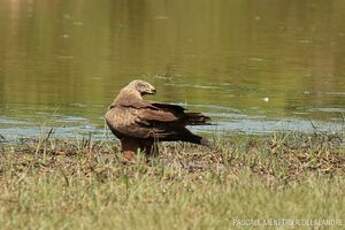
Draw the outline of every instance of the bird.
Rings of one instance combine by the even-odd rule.
[[[105,115],[105,120],[107,125],[111,131],[121,142],[121,150],[125,159],[131,161],[135,159],[135,154],[139,151],[143,151],[145,155],[158,154],[154,147],[156,143],[164,141],[181,141],[206,146],[211,146],[207,138],[196,135],[186,128],[186,126],[193,125],[209,125],[210,117],[197,112],[186,112],[185,108],[181,106],[172,104],[147,101],[142,98],[146,95],[152,95],[156,93],[156,89],[149,82],[142,80],[134,80],[121,89],[117,96],[110,105]]]

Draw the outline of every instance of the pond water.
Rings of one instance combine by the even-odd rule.
[[[148,99],[184,105],[191,110],[201,111],[211,116],[216,126],[200,127],[197,131],[216,132],[235,132],[264,133],[285,130],[312,132],[316,129],[333,132],[343,130],[345,106],[345,0],[326,1],[322,0],[265,0],[261,1],[249,0],[168,0],[164,1],[152,0],[56,1],[34,0],[19,1],[1,0],[0,8],[0,137],[4,139],[33,136],[39,134],[42,127],[56,127],[56,134],[64,136],[93,132],[103,135],[104,129],[103,114],[119,89],[134,79],[145,79],[157,87],[158,94]]]

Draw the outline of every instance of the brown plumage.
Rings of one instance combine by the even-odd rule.
[[[154,94],[156,91],[154,87],[147,82],[140,80],[134,80],[122,89],[109,108],[105,116],[107,124],[114,135],[120,139],[122,148],[125,158],[131,160],[138,149],[144,150],[146,154],[152,153],[154,144],[159,141],[182,141],[208,146],[208,140],[192,133],[185,127],[188,125],[206,125],[210,118],[199,113],[187,113],[183,107],[176,105],[148,102],[143,99],[143,95],[148,94]]]

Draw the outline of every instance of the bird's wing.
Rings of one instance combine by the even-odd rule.
[[[124,136],[127,136],[139,138],[147,138],[170,139],[178,140],[178,136],[182,133],[186,132],[185,126],[187,125],[204,124],[207,117],[197,113],[184,113],[184,108],[177,105],[158,103],[150,103],[143,100],[133,99],[129,98],[110,108],[106,115],[106,120],[108,125],[115,135],[119,133]]]
[[[189,131],[186,127],[186,125],[196,125],[207,124],[210,118],[199,113],[184,113],[184,107],[176,106],[168,104],[151,104],[160,109],[143,108],[138,110],[138,118],[137,123],[141,128],[146,127],[147,132],[149,137],[163,141],[186,141],[197,144],[207,145],[207,141],[201,137],[194,134]]]
[[[176,105],[157,103],[154,102],[152,103],[133,97],[127,97],[118,102],[117,105],[128,109],[132,109],[133,113],[140,119],[147,122],[151,121],[156,122],[175,122],[182,118],[185,115],[183,107]]]
[[[156,103],[151,103],[151,105],[165,112],[171,113],[175,115],[178,119],[180,121],[185,125],[210,125],[209,120],[210,122],[210,117],[206,116],[201,113],[197,112],[185,112],[186,109],[184,107],[177,105],[170,104]]]
[[[170,122],[176,122],[180,120],[183,116],[184,114],[183,112],[179,112],[172,109],[164,109],[154,106],[154,108],[149,107],[138,109],[138,117],[142,120],[149,122],[155,122],[153,123],[161,122],[165,123]]]
[[[179,127],[184,127],[182,120],[184,115],[182,107],[166,104],[154,103],[150,103],[143,100],[137,100],[128,98],[126,101],[122,100],[121,103],[115,104],[110,107],[110,109],[105,116],[106,121],[109,127],[116,136],[127,136],[139,138],[160,138],[169,135],[177,135],[176,128]]]
[[[112,106],[105,115],[105,119],[108,126],[113,133],[119,138],[125,137],[146,138],[148,137],[149,130],[138,116],[138,109],[130,107]]]
[[[184,107],[177,105],[161,103],[153,102],[150,104],[155,107],[160,109],[165,110],[176,113],[183,113],[186,109]]]

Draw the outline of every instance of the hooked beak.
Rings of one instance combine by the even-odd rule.
[[[152,88],[152,89],[146,91],[141,94],[143,95],[154,95],[156,93],[156,89]]]

